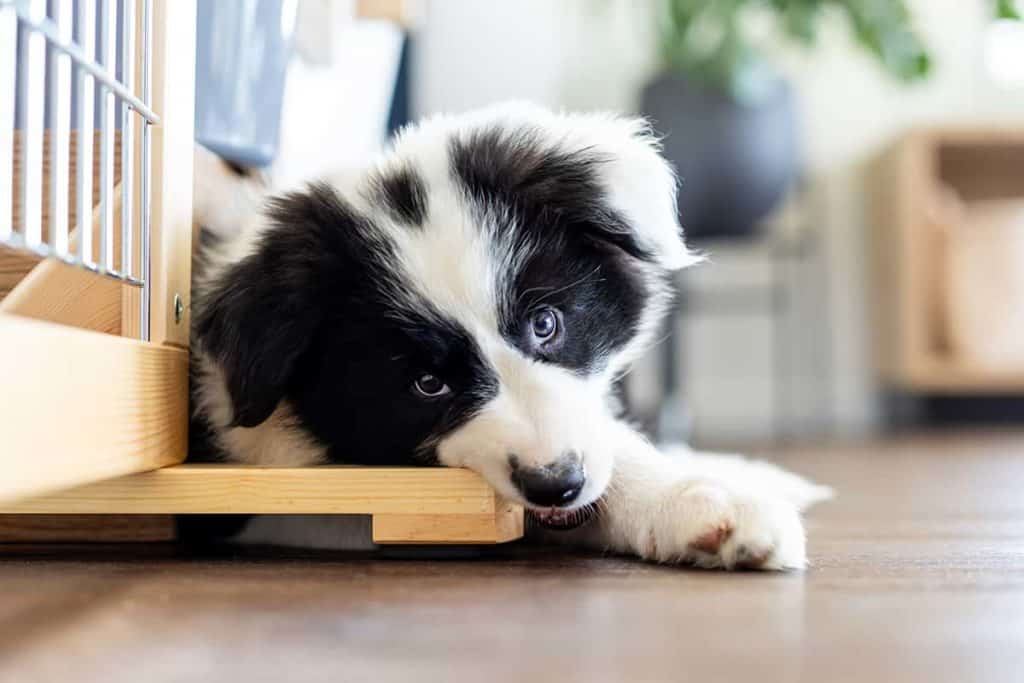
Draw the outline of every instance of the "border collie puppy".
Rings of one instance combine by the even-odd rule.
[[[611,389],[652,341],[670,299],[669,274],[700,260],[685,247],[677,220],[676,180],[645,120],[607,115],[558,114],[526,105],[501,105],[465,115],[433,118],[404,131],[372,168],[315,182],[300,191],[264,197],[250,186],[226,198],[215,186],[199,187],[199,221],[220,238],[204,246],[197,265],[193,317],[195,429],[224,460],[265,465],[300,466],[334,463],[467,467],[481,474],[502,496],[525,505],[547,540],[711,568],[801,569],[807,560],[800,510],[829,491],[766,464],[685,452],[667,456],[621,419]]]

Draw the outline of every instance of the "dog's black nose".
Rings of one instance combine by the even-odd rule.
[[[579,495],[585,483],[585,472],[582,459],[575,451],[568,451],[555,461],[542,467],[523,467],[515,455],[510,455],[511,479],[529,503],[540,506],[566,506],[573,502]]]

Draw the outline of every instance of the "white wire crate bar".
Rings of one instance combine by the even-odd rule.
[[[0,244],[13,250],[59,261],[143,289],[138,301],[139,337],[148,339],[149,303],[151,148],[150,127],[161,121],[150,107],[150,0],[0,0]]]

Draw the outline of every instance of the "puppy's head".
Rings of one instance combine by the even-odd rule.
[[[477,470],[502,494],[556,517],[598,499],[609,482],[615,456],[608,388],[650,341],[667,300],[666,274],[696,260],[684,247],[676,218],[675,179],[642,120],[595,115],[560,115],[529,107],[505,106],[459,117],[435,118],[402,134],[384,160],[365,174],[332,180],[275,200],[248,254],[223,270],[198,298],[195,333],[198,350],[217,364],[233,408],[217,429],[246,429],[262,424],[283,400],[296,418],[288,428],[307,431],[336,461],[397,464],[417,458]]]

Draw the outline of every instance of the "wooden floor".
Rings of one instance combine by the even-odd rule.
[[[195,557],[165,550],[89,551],[25,550],[0,558],[0,681],[111,681],[426,681],[814,681],[871,683],[894,681],[1024,681],[1024,435],[960,435],[902,440],[872,447],[828,448],[784,453],[782,461],[839,489],[839,499],[812,512],[808,521],[813,568],[800,575],[723,574],[681,570],[616,559],[507,548],[482,558],[437,561],[261,554],[232,557]]]

